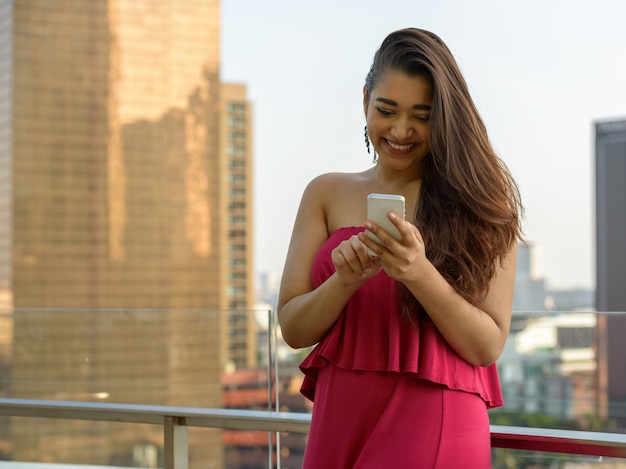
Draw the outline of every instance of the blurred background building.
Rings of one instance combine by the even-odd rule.
[[[253,262],[253,189],[252,128],[253,114],[252,104],[247,100],[245,84],[222,83],[221,87],[220,118],[221,127],[220,138],[220,159],[225,165],[219,172],[225,176],[224,195],[227,232],[225,264],[228,325],[225,326],[229,333],[224,336],[225,356],[229,357],[230,365],[239,368],[256,366],[258,360],[256,319],[250,310],[256,302]]]
[[[25,1],[4,3],[7,61],[2,61],[4,80],[4,131],[8,133],[2,159],[7,184],[3,196],[9,236],[3,238],[3,252],[12,251],[8,277],[13,307],[148,308],[226,307],[224,264],[226,223],[223,195],[224,174],[219,145],[219,5],[217,1],[166,2],[109,0],[62,2]]]
[[[596,212],[596,306],[599,311],[626,311],[626,245],[625,241],[626,225],[626,120],[599,122],[595,124]],[[623,343],[626,336],[626,316],[611,315],[599,318],[597,339],[598,349],[598,387],[600,412],[602,416],[616,416],[622,428],[626,427],[626,350]]]
[[[541,311],[546,310],[546,300],[547,296],[545,280],[541,271],[540,256],[539,247],[529,242],[519,244],[516,270],[515,291],[513,310],[518,312]]]
[[[245,86],[220,83],[220,9],[219,0],[86,0],[58,2],[0,0],[0,307],[16,312],[4,325],[2,342],[20,344],[11,350],[11,368],[4,371],[9,394],[20,397],[102,399],[124,402],[221,407],[221,378],[225,368],[257,366],[255,317],[248,311],[254,306],[252,222],[252,113]],[[114,425],[99,425],[97,433],[111,442],[111,448],[94,453],[92,423],[41,422],[16,419],[10,423],[12,458],[36,461],[43,455],[51,461],[63,457],[71,441],[73,462],[132,465],[138,454],[158,455],[161,429],[147,429],[140,442],[133,439],[139,434],[116,430]],[[193,431],[189,438],[203,441],[193,458],[204,468],[222,463],[221,433]]]
[[[595,124],[596,214],[596,285],[595,302],[591,291],[576,289],[568,291],[551,291],[546,289],[536,266],[537,258],[533,244],[521,245],[519,249],[513,319],[510,336],[503,354],[498,363],[507,404],[506,410],[545,414],[556,418],[590,422],[621,431],[626,427],[626,349],[623,345],[623,339],[626,335],[626,316],[609,313],[626,311],[626,245],[623,240],[626,226],[626,120],[599,122]],[[536,313],[544,310],[557,312],[547,317]]]

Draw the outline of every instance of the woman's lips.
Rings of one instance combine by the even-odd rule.
[[[411,149],[415,146],[415,143],[403,144],[398,144],[385,139],[385,141],[389,147],[393,149],[398,151],[405,152]]]

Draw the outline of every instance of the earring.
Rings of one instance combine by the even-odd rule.
[[[367,124],[364,128],[364,138],[368,154],[370,154],[370,141],[367,129]],[[373,156],[372,163],[376,164],[377,163],[378,155],[375,148],[373,148]]]

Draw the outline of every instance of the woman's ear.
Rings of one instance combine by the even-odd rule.
[[[365,116],[367,117],[368,107],[368,100],[367,93],[367,89],[364,85],[363,90],[363,104]]]

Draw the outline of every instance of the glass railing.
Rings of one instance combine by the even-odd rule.
[[[297,366],[304,352],[293,351],[282,342],[271,311],[143,310],[14,310],[0,314],[0,461],[124,467],[169,467],[176,443],[191,468],[296,468],[301,466],[311,405],[298,391],[302,377]],[[498,363],[506,406],[491,411],[494,468],[626,467],[626,416],[622,377],[621,344],[612,344],[626,323],[626,313],[546,312],[538,313],[516,313],[507,346]],[[156,415],[135,420],[138,415]]]
[[[275,337],[268,321],[272,316],[266,311],[174,310],[90,310],[68,309],[50,310],[20,309],[0,315],[0,397],[8,398],[203,408],[270,410],[275,405],[274,352],[270,347]],[[0,460],[143,467],[164,467],[163,431],[162,425],[19,417],[0,419]],[[273,456],[268,431],[235,431],[212,428],[190,428],[188,438],[190,461],[197,467],[238,467],[237,462],[254,458],[263,468]]]

